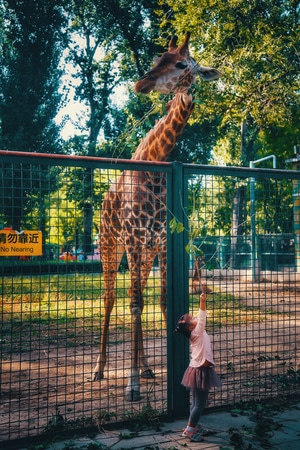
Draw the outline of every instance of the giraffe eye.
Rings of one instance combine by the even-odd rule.
[[[176,68],[179,69],[183,70],[184,69],[187,67],[187,63],[185,62],[177,62],[175,65]]]

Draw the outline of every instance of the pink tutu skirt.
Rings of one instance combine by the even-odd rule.
[[[196,390],[201,390],[208,391],[212,388],[221,386],[221,381],[214,369],[214,367],[198,367],[196,368],[188,366],[183,376],[181,384],[187,388],[193,390],[198,389]]]

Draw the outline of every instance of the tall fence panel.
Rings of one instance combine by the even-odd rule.
[[[107,358],[103,379],[94,381],[94,371],[100,350],[100,337],[106,312],[104,277],[97,244],[103,197],[108,189],[129,166],[137,173],[144,173],[143,165],[125,161],[116,163],[97,159],[60,157],[52,155],[22,155],[3,152],[1,164],[1,245],[2,292],[1,297],[1,400],[0,441],[6,441],[71,428],[79,428],[137,419],[143,415],[156,417],[167,412],[167,362],[166,328],[160,306],[161,280],[157,259],[153,264],[144,293],[144,307],[142,317],[144,347],[149,366],[156,377],[141,378],[140,398],[134,402],[125,395],[132,363],[131,315],[129,305],[130,270],[121,245],[113,250],[111,258],[117,257],[120,261],[115,284],[116,300],[111,313],[107,350]],[[35,231],[42,232],[43,255],[30,254],[36,250],[30,240]],[[160,176],[162,170],[170,173],[171,165],[148,165],[147,173]],[[155,194],[159,203],[161,194],[158,186]]]
[[[201,281],[208,292],[208,329],[212,337],[217,369],[222,379],[222,388],[215,391],[210,397],[211,405],[231,404],[236,402],[280,397],[299,394],[299,291],[298,252],[295,231],[299,225],[295,221],[295,188],[299,174],[289,171],[261,169],[257,170],[200,166],[194,168],[187,164],[185,168],[189,198],[186,208],[189,220],[191,268],[197,258],[201,269]],[[196,295],[190,297],[190,309],[196,312],[198,300]],[[197,276],[193,267],[194,279],[190,287],[190,292],[197,292]]]
[[[291,171],[227,168],[179,164],[154,164],[86,158],[1,152],[1,168],[0,257],[2,278],[0,355],[1,359],[0,441],[4,442],[63,430],[105,425],[145,417],[153,419],[162,414],[185,415],[188,410],[188,394],[181,385],[181,378],[188,361],[188,341],[172,332],[179,315],[189,310],[196,313],[201,289],[208,290],[208,331],[212,338],[216,364],[223,386],[210,394],[209,407],[222,407],[241,400],[259,399],[299,393],[298,348],[298,250],[295,232],[298,228],[293,201],[300,174]],[[106,210],[111,220],[109,229],[113,237],[119,218],[128,218],[129,211],[143,220],[123,232],[130,238],[134,236],[148,243],[143,249],[144,259],[137,264],[139,276],[130,288],[136,253],[133,247],[129,258],[123,255],[124,241],[116,245],[103,272],[97,241],[104,232],[100,227],[103,197],[110,188],[112,200],[117,192],[115,182],[125,172],[128,176],[121,186],[133,203],[126,204],[114,217],[118,202]],[[141,319],[145,357],[139,363],[146,378],[138,376],[139,394],[131,390],[134,383],[135,314],[131,314],[129,290],[139,288],[147,280]],[[100,338],[108,305],[105,299],[111,298],[112,286],[105,295],[104,271],[110,284],[113,271],[111,264],[115,259],[120,263],[115,280],[116,299],[112,309],[106,350],[107,360],[104,369],[94,373],[100,350]],[[167,326],[160,306],[164,301],[164,274],[159,264],[165,255],[163,231],[167,230]],[[139,207],[137,191],[126,181],[142,179],[147,189],[148,206]],[[155,225],[150,225],[156,203]],[[150,273],[145,276],[147,263],[151,264]],[[152,263],[154,245],[157,256]],[[166,182],[167,199],[163,188]]]

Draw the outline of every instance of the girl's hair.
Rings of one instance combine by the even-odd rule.
[[[174,332],[178,332],[182,333],[185,337],[190,338],[191,334],[191,328],[190,330],[191,323],[190,318],[191,318],[190,314],[184,314],[184,315],[180,317],[177,323],[177,325],[174,331]]]

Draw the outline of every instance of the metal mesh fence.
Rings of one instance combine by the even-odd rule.
[[[156,262],[151,270],[144,294],[145,303],[142,318],[144,333],[144,345],[150,367],[155,371],[155,378],[142,379],[139,402],[126,401],[125,393],[132,357],[131,318],[128,293],[130,278],[127,259],[121,247],[113,249],[110,258],[117,252],[120,263],[115,281],[116,300],[111,313],[104,378],[100,381],[93,381],[93,370],[99,355],[100,339],[105,313],[103,273],[98,247],[100,208],[104,194],[108,188],[120,175],[120,170],[83,167],[76,165],[45,165],[10,162],[2,164],[2,218],[3,222],[1,264],[2,272],[1,325],[1,440],[8,440],[71,428],[79,428],[123,421],[144,413],[156,415],[166,412],[166,332],[161,313],[159,302],[161,283]],[[43,237],[43,254],[39,256],[28,254],[31,245],[27,238],[27,246],[20,245],[20,236],[31,236],[33,230],[41,230]]]
[[[198,256],[202,269],[203,282],[211,292],[208,297],[208,330],[212,337],[217,370],[222,379],[222,388],[211,395],[211,405],[228,404],[244,401],[282,397],[299,393],[299,277],[297,271],[298,256],[297,231],[298,210],[294,200],[298,193],[298,183],[288,178],[272,178],[276,171],[263,176],[258,172],[255,177],[247,175],[243,176],[199,175],[190,179],[189,193],[191,209],[190,218],[190,234],[197,237],[191,242],[197,247],[191,250]],[[196,311],[198,299],[192,302],[192,309]],[[198,289],[196,280],[193,291]]]
[[[1,160],[1,203],[0,258],[2,275],[1,300],[0,382],[1,394],[0,441],[7,441],[61,430],[105,425],[146,415],[151,418],[170,412],[179,414],[187,412],[173,405],[175,397],[184,403],[187,394],[180,384],[183,369],[188,361],[188,342],[172,334],[178,311],[189,305],[190,312],[197,312],[200,290],[208,290],[208,331],[212,339],[216,369],[222,380],[222,387],[210,393],[208,407],[220,407],[244,400],[259,399],[299,393],[298,348],[298,273],[299,261],[297,192],[299,175],[292,172],[268,172],[235,170],[185,165],[183,172],[184,196],[168,178],[168,194],[182,211],[182,218],[168,210],[168,240],[175,240],[185,235],[184,261],[173,261],[176,255],[168,254],[168,270],[173,270],[173,286],[167,285],[168,311],[168,334],[160,307],[162,282],[159,258],[154,258],[151,246],[146,250],[144,263],[151,261],[151,268],[144,293],[144,307],[142,316],[143,340],[149,366],[155,372],[155,378],[140,378],[140,399],[132,402],[125,396],[132,365],[132,319],[129,305],[130,269],[131,260],[123,256],[122,244],[116,250],[120,264],[116,277],[116,300],[111,313],[104,378],[93,382],[93,373],[100,350],[100,339],[105,313],[105,290],[102,266],[97,243],[103,198],[109,187],[131,163],[118,165],[95,159],[56,157],[32,160],[9,156]],[[29,248],[33,231],[42,231],[42,255],[31,255],[20,249]],[[145,168],[132,165],[133,170],[159,174],[160,170],[172,175],[172,165]],[[188,298],[182,299],[176,290],[181,272],[185,272],[184,281]],[[144,227],[137,236],[151,228],[148,221],[152,210],[140,211],[137,205],[136,214],[145,213]],[[152,194],[159,205],[166,203],[158,183]],[[156,251],[162,258],[165,246],[155,235]],[[11,233],[16,242],[8,244],[6,240]],[[165,217],[157,217],[156,233],[161,222]],[[14,252],[7,257],[6,248]]]

